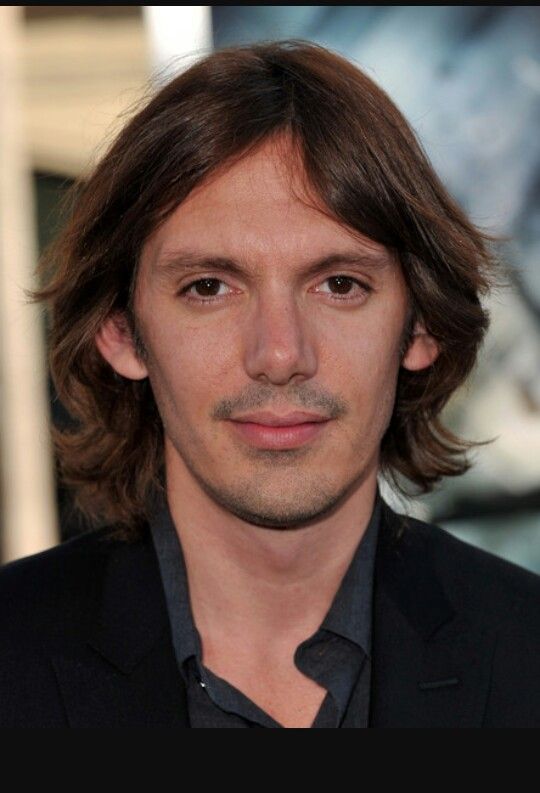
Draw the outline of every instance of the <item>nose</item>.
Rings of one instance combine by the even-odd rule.
[[[284,288],[277,288],[272,294],[261,295],[254,306],[245,329],[244,364],[246,372],[252,379],[282,385],[286,384],[293,380],[308,379],[314,376],[317,370],[317,358],[313,336],[314,328],[295,300]]]

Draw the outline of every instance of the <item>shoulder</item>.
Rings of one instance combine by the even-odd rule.
[[[84,613],[81,609],[96,598],[103,573],[110,559],[116,555],[125,543],[115,537],[111,527],[104,527],[83,534],[42,552],[7,563],[0,567],[0,631],[2,636],[28,633],[29,628],[38,634],[53,627],[56,622],[60,628],[79,621]]]
[[[111,527],[105,527],[100,529],[89,531],[61,543],[44,551],[24,557],[0,566],[0,592],[5,593],[6,589],[37,588],[50,585],[59,581],[58,574],[69,574],[74,572],[74,567],[79,574],[82,568],[97,564],[105,558],[120,542],[114,539]]]
[[[437,524],[419,520],[407,516],[404,537],[406,543],[417,543],[428,558],[451,601],[458,610],[473,610],[485,620],[498,623],[521,619],[523,624],[528,623],[531,628],[533,623],[539,628],[540,584],[540,575],[456,537]],[[513,530],[509,521],[508,531]]]
[[[26,726],[67,726],[64,705],[58,685],[56,669],[52,658],[85,658],[84,650],[95,626],[100,626],[103,583],[108,570],[117,566],[117,560],[126,556],[121,549],[126,544],[114,538],[113,529],[105,528],[89,532],[44,551],[3,565],[0,569],[0,721],[1,727]]]

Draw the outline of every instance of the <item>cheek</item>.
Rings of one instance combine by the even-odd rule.
[[[233,342],[224,334],[206,332],[202,329],[184,326],[181,332],[161,335],[154,343],[154,349],[159,349],[159,355],[154,357],[150,373],[151,379],[163,395],[167,394],[167,400],[179,406],[200,405],[203,411],[207,408],[210,395],[218,396],[223,391],[227,376],[234,369],[231,358],[235,356]]]
[[[321,377],[330,390],[336,393],[341,392],[349,405],[351,421],[346,423],[352,441],[358,430],[364,436],[372,434],[377,440],[388,424],[393,410],[399,367],[399,357],[396,350],[396,346],[382,331],[377,334],[372,331],[368,333],[357,333],[348,344],[335,348],[340,352],[326,358],[326,366],[321,367]]]
[[[326,362],[325,368],[333,368],[341,373],[342,377],[354,381],[361,390],[367,390],[386,380],[398,366],[399,359],[396,341],[397,333],[393,335],[390,328],[371,324],[367,327],[345,328],[335,326],[325,334],[321,349],[321,361]]]

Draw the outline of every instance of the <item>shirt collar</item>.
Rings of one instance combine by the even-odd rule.
[[[179,666],[188,657],[192,655],[202,656],[201,640],[193,619],[189,596],[187,573],[185,560],[178,534],[175,528],[166,497],[162,498],[152,515],[149,522],[152,538],[158,559],[163,587],[167,604],[174,648]]]
[[[381,499],[378,487],[373,510],[365,531],[356,548],[355,552],[332,603],[320,627],[333,632],[360,645],[367,655],[371,655],[372,601],[374,564],[377,541],[381,517]]]

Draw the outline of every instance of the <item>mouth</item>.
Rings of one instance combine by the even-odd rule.
[[[304,422],[287,426],[272,426],[255,422],[239,421],[232,420],[230,423],[236,432],[245,442],[262,449],[274,449],[281,450],[297,448],[314,440],[323,433],[326,426],[331,420],[311,422]]]

